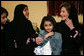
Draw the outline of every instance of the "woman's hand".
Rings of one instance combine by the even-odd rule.
[[[45,39],[49,37],[50,36],[54,35],[54,32],[50,32],[45,35]]]
[[[75,28],[71,19],[68,18],[65,22],[65,23],[71,30]]]
[[[43,38],[41,37],[36,37],[36,42],[38,45],[42,43],[43,42]]]

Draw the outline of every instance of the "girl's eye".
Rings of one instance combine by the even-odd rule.
[[[46,26],[48,25],[43,25]]]
[[[49,26],[52,26],[50,23]]]
[[[49,24],[43,26],[52,26],[52,24],[47,25]]]

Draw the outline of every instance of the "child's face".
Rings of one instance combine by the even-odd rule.
[[[64,20],[68,19],[69,14],[65,7],[62,7],[61,10],[60,14],[62,18],[62,20]]]
[[[6,24],[7,18],[7,14],[6,13],[2,13],[1,16],[1,24]]]
[[[25,7],[23,11],[23,13],[27,19],[29,18],[29,14],[28,7]]]
[[[47,32],[51,32],[53,29],[53,24],[49,21],[45,21],[44,24],[44,28]]]

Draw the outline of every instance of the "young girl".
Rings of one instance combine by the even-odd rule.
[[[39,40],[41,38],[43,39],[42,43],[39,44],[39,46],[37,48],[36,47],[34,52],[36,53],[36,55],[60,55],[62,49],[61,49],[62,48],[62,37],[61,37],[61,34],[57,32],[55,32],[56,31],[55,27],[57,26],[55,25],[56,23],[55,19],[53,17],[50,17],[50,16],[46,16],[42,20],[40,28],[41,27],[41,32],[39,33],[39,36],[37,37]],[[37,43],[38,44],[38,43]],[[40,47],[41,47],[41,48]],[[40,48],[40,49],[39,49]]]

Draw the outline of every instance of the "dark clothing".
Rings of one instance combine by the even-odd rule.
[[[36,43],[35,42],[33,42],[32,38],[36,38],[37,35],[35,33],[34,29],[33,29],[31,22],[29,20],[25,20],[24,25],[21,24],[22,27],[20,28],[20,26],[18,27],[18,25],[13,21],[6,26],[5,33],[6,34],[5,37],[6,37],[6,47],[8,48],[6,50],[7,50],[7,55],[33,55],[34,53],[33,53],[34,47],[36,46]],[[27,45],[26,43],[28,38],[30,38],[30,42]],[[17,43],[17,48],[15,48],[15,43]],[[20,25],[20,24],[19,25]],[[14,41],[15,40],[15,41]]]
[[[27,5],[21,4],[20,4],[16,6],[14,13],[14,17],[13,21],[9,23],[6,27],[5,32],[6,36],[5,34],[6,38],[6,44],[7,50],[6,48],[7,52],[6,50],[8,56],[9,55],[34,55],[33,51],[35,46],[36,46],[36,44],[34,40],[33,42],[33,37],[35,40],[36,36],[36,35],[31,22],[28,20],[27,19],[23,13],[23,12],[25,8],[26,6],[27,8]],[[28,39],[29,38],[31,39]]]
[[[5,55],[5,39],[4,34],[4,30],[1,30],[1,40],[0,38],[1,42],[0,40],[1,46],[0,44],[1,48],[1,55]]]
[[[3,26],[3,29],[1,29],[1,35],[0,40],[1,46],[0,44],[1,50],[1,54],[2,56],[5,55],[5,49],[6,51],[5,47],[5,43],[6,45],[5,40],[5,33],[4,28],[6,27],[6,23],[5,25],[0,24]]]
[[[70,30],[70,28],[65,24],[65,22],[60,22],[60,23],[58,23],[56,25],[57,26],[57,30],[59,32],[62,34],[63,43],[62,43],[62,55],[80,55],[80,49],[79,49],[81,44],[81,40],[80,40],[80,33],[79,30],[76,28],[73,29],[73,30]],[[75,35],[76,35],[76,36]],[[75,37],[74,36],[75,36]]]

